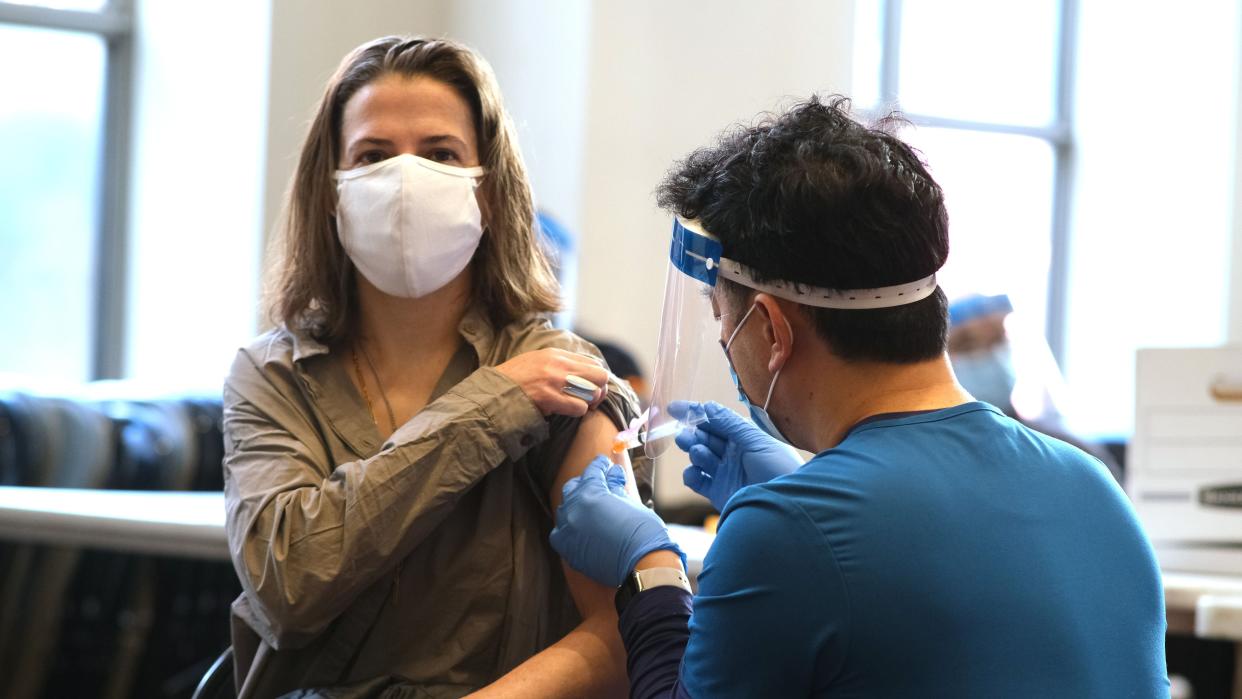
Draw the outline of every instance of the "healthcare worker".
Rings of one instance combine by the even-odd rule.
[[[691,460],[684,480],[723,511],[720,527],[691,598],[679,553],[659,518],[623,492],[623,473],[599,458],[566,487],[551,543],[571,565],[603,583],[616,586],[633,696],[750,697],[1167,697],[1163,642],[1165,626],[1161,581],[1153,553],[1122,491],[1098,462],[1074,448],[1029,429],[967,394],[955,380],[945,351],[946,301],[933,276],[948,254],[948,223],[942,192],[914,150],[887,132],[889,120],[869,129],[850,118],[844,99],[808,101],[748,128],[727,132],[716,145],[696,151],[674,169],[659,190],[659,203],[676,214],[671,258],[682,287],[670,282],[663,332],[687,338],[686,305],[705,295],[713,312],[705,317],[725,350],[752,421],[715,404],[671,403],[662,407],[674,419],[699,423],[676,438]],[[661,352],[653,410],[660,410],[662,369],[688,365]],[[784,443],[818,454],[802,464]]]

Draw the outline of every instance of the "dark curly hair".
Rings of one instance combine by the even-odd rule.
[[[928,276],[943,266],[948,254],[948,219],[941,187],[931,178],[918,152],[891,133],[906,121],[892,113],[868,127],[850,117],[848,98],[835,95],[823,100],[815,96],[778,115],[767,115],[754,124],[725,131],[715,145],[696,150],[672,169],[656,191],[660,206],[686,219],[698,219],[703,227],[721,240],[724,255],[754,269],[758,281],[782,280],[839,290],[872,288],[907,283]],[[946,350],[947,316],[945,294],[939,288],[932,296],[910,305],[874,310],[843,310],[802,307],[833,352],[844,359],[908,363],[934,358]],[[754,290],[721,279],[726,298],[738,307],[748,302]]]

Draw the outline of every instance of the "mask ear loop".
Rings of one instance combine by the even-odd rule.
[[[489,226],[490,213],[488,211],[490,207],[486,204],[486,199],[479,201],[479,190],[482,185],[482,179],[487,175],[489,171],[485,169],[483,173],[471,178],[472,186],[472,192],[476,198],[476,202],[480,210],[480,214],[482,234],[486,236],[490,233]],[[532,233],[536,232],[532,230]]]
[[[765,412],[767,412],[774,390],[776,384],[783,369],[783,364],[775,373],[767,394],[763,408]],[[793,335],[792,326],[787,318],[782,317],[785,322],[792,342]]]
[[[744,315],[729,338],[724,345],[726,355],[744,324],[756,308],[758,304],[754,303]]]

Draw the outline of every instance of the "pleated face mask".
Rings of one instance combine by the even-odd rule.
[[[396,297],[419,298],[442,288],[464,270],[475,253],[482,236],[481,212],[474,192],[484,167],[453,167],[406,153],[380,162],[336,172],[338,202],[336,216],[338,235],[343,247],[361,274],[381,291]]]

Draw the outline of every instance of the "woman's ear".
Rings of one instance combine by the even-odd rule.
[[[770,347],[770,357],[768,370],[773,373],[781,369],[791,356],[793,348],[793,337],[792,326],[788,317],[787,310],[782,304],[786,303],[767,293],[759,293],[755,298],[756,310],[764,319],[764,338]]]

